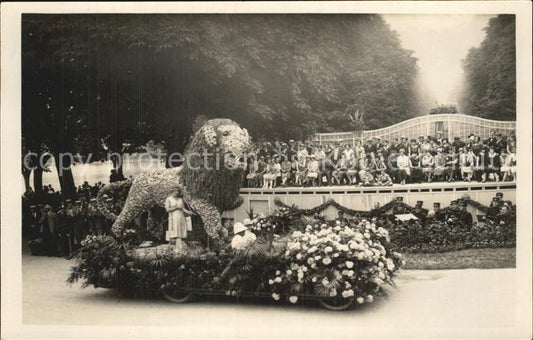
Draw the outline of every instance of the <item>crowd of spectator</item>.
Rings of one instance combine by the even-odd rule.
[[[247,165],[246,186],[252,188],[273,188],[279,186],[361,185],[366,186],[430,182],[455,181],[516,181],[516,139],[514,133],[504,135],[491,130],[490,137],[484,140],[472,133],[466,140],[456,137],[451,141],[439,134],[435,136],[420,136],[417,140],[404,137],[387,140],[375,137],[363,141],[359,140],[355,144],[338,142],[323,144],[290,140],[286,143],[281,141],[259,143],[248,158]]]
[[[100,189],[105,185],[101,182],[91,185],[86,181],[82,185],[78,186],[75,197],[65,199],[60,191],[55,191],[51,185],[43,186],[42,190],[37,193],[30,189],[24,193],[22,198],[23,222],[23,233],[29,240],[29,246],[33,255],[61,256],[70,257],[81,245],[81,241],[88,235],[103,235],[109,233],[112,222],[103,215],[98,208],[96,198]],[[123,203],[118,197],[111,198],[104,195],[103,200],[109,211],[119,213]]]

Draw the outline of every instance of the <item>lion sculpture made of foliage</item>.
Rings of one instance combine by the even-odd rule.
[[[201,217],[207,235],[214,239],[219,238],[221,229],[221,211],[234,209],[240,202],[239,192],[243,180],[245,165],[241,159],[249,149],[251,142],[248,132],[233,121],[228,119],[213,119],[206,122],[193,136],[185,150],[183,165],[176,168],[152,170],[139,175],[131,182],[125,181],[124,186],[131,185],[124,205],[119,215],[107,214],[114,221],[112,232],[117,235],[139,215],[157,205],[163,206],[166,198],[177,190],[181,191],[185,201],[193,211]],[[105,186],[98,194],[99,202],[108,190]]]

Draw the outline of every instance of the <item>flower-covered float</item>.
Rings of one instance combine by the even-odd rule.
[[[99,193],[99,198],[130,189],[120,214],[107,211],[104,203],[99,206],[103,214],[114,222],[111,234],[102,236],[87,236],[76,256],[77,263],[72,269],[68,282],[82,281],[82,286],[117,288],[121,294],[147,298],[160,296],[177,303],[189,302],[197,294],[218,294],[234,296],[267,296],[276,301],[287,300],[293,303],[308,299],[318,300],[323,307],[333,310],[344,310],[355,304],[371,303],[375,297],[385,293],[384,286],[393,284],[393,277],[401,265],[400,255],[392,250],[387,230],[365,219],[328,221],[318,218],[306,217],[297,210],[282,206],[274,213],[268,216],[255,215],[251,211],[245,227],[247,235],[238,240],[221,224],[220,211],[231,209],[239,202],[239,191],[243,173],[238,161],[249,145],[249,134],[232,121],[225,119],[215,119],[207,122],[193,137],[186,150],[185,157],[200,153],[205,149],[222,152],[231,156],[212,159],[193,157],[180,168],[159,170],[143,174],[131,181],[110,185]],[[202,227],[196,226],[185,250],[177,254],[161,237],[161,223],[147,223],[147,230],[141,230],[133,221],[138,215],[159,205],[176,189],[182,190],[185,203],[200,216]],[[152,243],[146,246],[146,235],[150,236]]]
[[[77,263],[72,269],[69,283],[81,279],[84,286],[93,285],[97,287],[117,288],[121,293],[141,297],[161,296],[172,302],[182,303],[191,301],[196,294],[216,294],[238,296],[269,296],[276,301],[285,299],[293,303],[308,299],[318,300],[321,306],[331,310],[346,310],[354,304],[371,303],[374,298],[385,293],[385,284],[393,285],[393,277],[403,262],[399,254],[391,250],[388,231],[366,220],[355,221],[327,221],[293,215],[291,210],[283,207],[270,216],[252,218],[250,230],[256,235],[256,241],[243,246],[232,248],[230,237],[224,237],[209,250],[199,245],[189,247],[185,254],[176,254],[168,244],[147,248],[135,248],[140,243],[134,230],[126,229],[120,237],[108,236],[88,236],[78,254]]]

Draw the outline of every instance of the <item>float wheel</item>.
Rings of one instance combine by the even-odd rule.
[[[168,301],[174,303],[187,303],[193,300],[194,294],[192,291],[184,289],[174,287],[170,287],[166,286],[162,288],[161,287],[162,296]]]
[[[350,298],[346,299],[341,297],[321,297],[319,300],[320,306],[328,310],[335,311],[343,311],[348,309],[352,306],[354,302],[354,298]]]

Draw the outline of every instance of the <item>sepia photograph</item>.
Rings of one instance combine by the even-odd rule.
[[[479,1],[458,3],[421,2],[377,3],[336,2],[163,4],[137,3],[92,4],[88,3],[2,6],[2,326],[2,338],[255,338],[295,339],[416,338],[531,338],[531,3],[515,1],[506,5]]]

